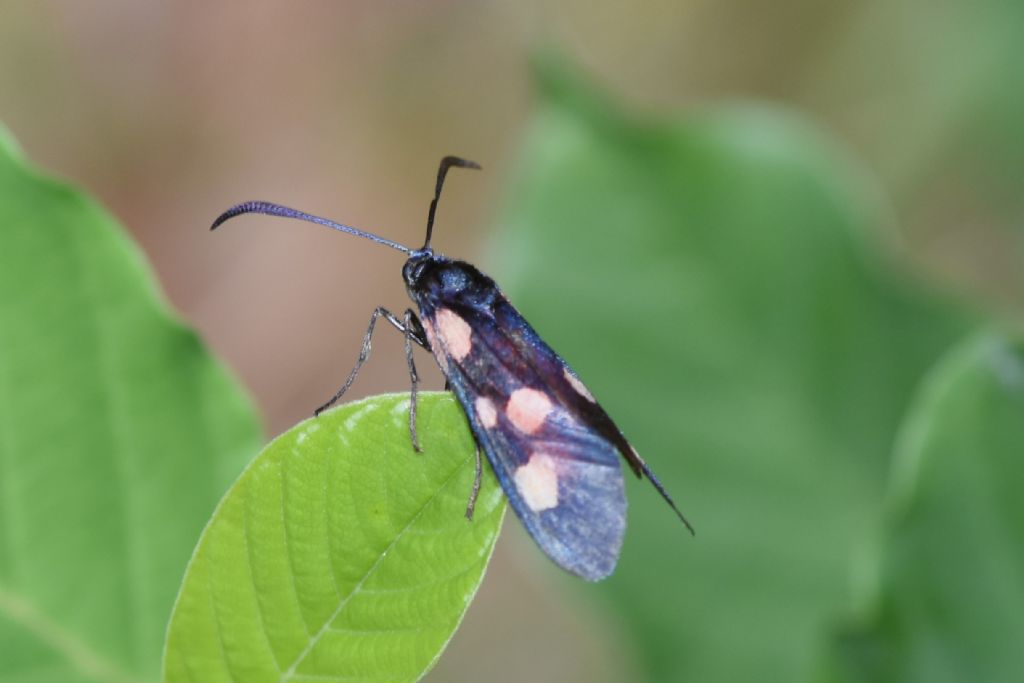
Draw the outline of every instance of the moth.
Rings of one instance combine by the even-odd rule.
[[[451,167],[481,169],[477,163],[449,155],[441,161],[428,214],[425,243],[416,250],[368,232],[271,202],[249,201],[230,208],[213,221],[212,230],[238,215],[254,213],[308,221],[390,247],[408,256],[401,271],[408,293],[418,310],[407,308],[401,318],[381,306],[373,310],[356,364],[338,392],[316,411],[316,416],[340,399],[352,384],[369,355],[376,321],[382,318],[404,335],[406,358],[411,381],[409,428],[414,450],[421,451],[416,425],[416,406],[419,381],[413,355],[413,345],[431,352],[465,413],[477,444],[475,479],[465,514],[471,519],[480,484],[481,468],[480,450],[485,453],[514,511],[537,544],[559,566],[591,582],[610,576],[618,560],[626,526],[626,502],[620,456],[637,477],[648,479],[692,534],[693,529],[661,483],[567,363],[548,346],[490,278],[471,264],[436,253],[431,246],[434,218],[446,174]]]

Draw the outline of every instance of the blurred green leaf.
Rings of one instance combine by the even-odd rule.
[[[679,121],[636,121],[550,63],[543,67],[544,101],[527,135],[497,251],[498,278],[537,329],[577,370],[665,483],[698,530],[693,541],[646,483],[630,490],[630,525],[619,570],[601,589],[623,633],[631,637],[651,681],[806,681],[812,677],[824,627],[847,605],[850,557],[879,512],[893,435],[920,376],[969,326],[968,316],[897,275],[873,231],[886,215],[863,177],[824,139],[790,114],[751,106],[702,111]]]
[[[887,519],[881,543],[881,568],[866,605],[871,612],[862,625],[849,627],[837,641],[834,680],[886,682],[1019,681],[1024,670],[1024,652],[1021,648],[1024,618],[1024,500],[1020,493],[1024,488],[1024,344],[988,334],[960,347],[934,371],[905,424],[896,457]]]
[[[463,517],[474,474],[474,444],[461,408],[449,393],[420,394],[418,426],[423,437],[424,453],[413,452],[408,433],[408,395],[380,396],[349,404],[297,425],[271,443],[228,491],[203,535],[187,573],[168,633],[165,681],[413,681],[430,669],[460,622],[483,577],[503,518],[506,500],[487,466],[474,517],[469,522]]]
[[[78,191],[40,175],[23,161],[6,131],[0,128],[0,681],[156,681],[167,619],[192,546],[222,491],[258,447],[258,425],[247,399],[191,332],[170,316],[141,254],[103,208]]]

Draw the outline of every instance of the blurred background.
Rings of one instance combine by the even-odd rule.
[[[416,246],[420,242],[438,158],[455,153],[481,162],[484,172],[452,174],[439,213],[434,246],[501,276],[505,246],[493,234],[500,215],[514,213],[509,183],[530,159],[522,150],[539,102],[530,65],[538,50],[554,51],[639,120],[661,120],[738,104],[787,110],[816,130],[822,145],[850,162],[854,181],[875,203],[869,226],[913,279],[1000,316],[1020,313],[1024,163],[1024,4],[1010,0],[939,2],[916,0],[727,2],[644,0],[632,3],[546,2],[431,2],[179,3],[49,1],[5,4],[0,22],[0,115],[34,163],[87,189],[117,216],[143,247],[172,305],[254,394],[270,437],[309,415],[345,380],[374,306],[406,307],[397,253],[309,226],[260,218],[242,219],[214,236],[206,231],[211,219],[230,204],[257,197],[298,207]],[[631,635],[579,586],[569,587],[510,522],[476,603],[430,680],[630,680],[640,668]],[[400,336],[383,331],[350,398],[407,387]],[[428,386],[439,389],[444,382],[433,368],[425,372]],[[700,507],[697,524],[719,513],[710,505]],[[573,269],[583,257],[563,252],[564,268]],[[680,479],[677,498],[694,494]]]

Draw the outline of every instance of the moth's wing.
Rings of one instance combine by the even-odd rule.
[[[558,565],[588,580],[602,579],[613,571],[619,555],[625,528],[626,501],[620,464],[620,446],[607,436],[609,427],[621,439],[616,428],[595,403],[580,404],[583,398],[568,378],[567,367],[501,296],[486,308],[441,301],[435,309],[423,312],[430,341],[454,392],[465,409],[473,431],[518,516],[532,537]]]
[[[553,406],[544,425],[532,433],[524,433],[516,427],[507,412],[509,397],[508,384],[473,386],[472,375],[461,363],[452,363],[449,372],[451,387],[466,411],[475,437],[486,455],[514,510],[534,540],[561,567],[588,580],[602,579],[612,572],[619,556],[625,529],[626,501],[618,452],[613,445],[580,425]]]
[[[628,463],[638,478],[646,476],[692,534],[694,529],[654,473],[632,446],[569,365],[542,340],[524,318],[504,297],[500,296],[493,305],[492,310],[498,331],[504,334],[510,343],[517,348],[519,355],[527,359],[546,380],[547,389],[564,407],[566,411],[575,415],[593,431],[615,447],[619,453]]]

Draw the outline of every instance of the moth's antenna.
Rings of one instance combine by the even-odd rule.
[[[442,188],[448,169],[453,166],[476,169],[483,169],[480,165],[475,162],[454,156],[446,156],[441,160],[438,172],[435,193],[434,197],[431,202],[429,209],[425,243],[422,249],[425,250],[430,247],[433,226],[436,209]]]
[[[411,254],[412,250],[400,244],[361,230],[320,217],[277,204],[260,201],[250,201],[233,206],[219,216],[213,223],[210,229],[214,230],[227,220],[243,214],[254,213],[297,219],[321,225],[373,241],[395,249],[407,254]]]

